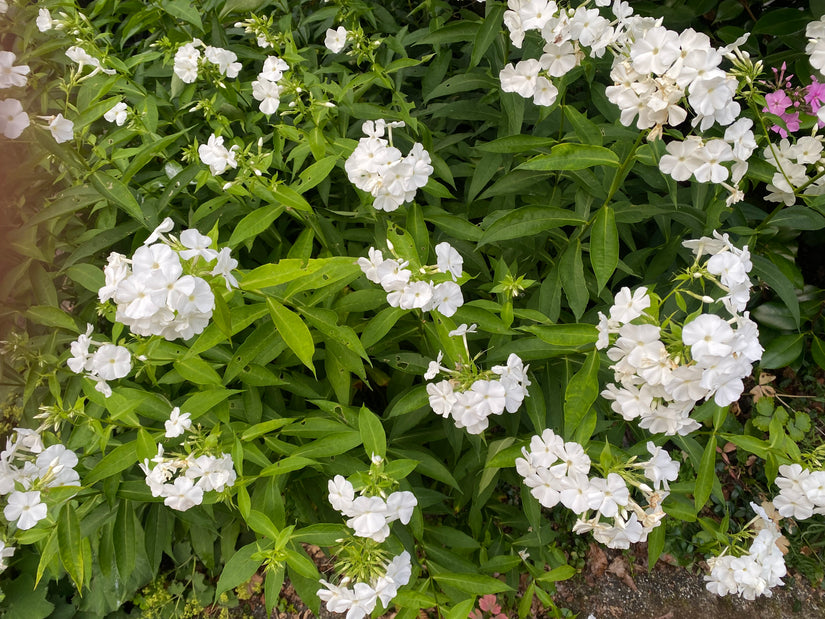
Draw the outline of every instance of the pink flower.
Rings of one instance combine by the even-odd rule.
[[[778,90],[765,96],[767,105],[762,111],[767,112],[777,115],[782,115],[792,102],[784,90]]]

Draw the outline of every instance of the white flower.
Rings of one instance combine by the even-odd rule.
[[[283,60],[275,56],[268,56],[264,62],[263,68],[261,72],[258,76],[258,80],[266,80],[272,82],[278,82],[282,77],[284,72],[290,69],[288,64]]]
[[[212,134],[209,138],[207,144],[201,144],[198,149],[199,156],[202,162],[210,167],[210,172],[214,175],[221,175],[228,167],[237,168],[237,162],[235,158],[235,152],[238,148],[237,145],[228,150],[223,146],[224,138]]]
[[[165,421],[165,438],[176,438],[191,428],[192,422],[190,418],[190,413],[185,413],[181,414],[179,407],[174,407],[171,412],[169,420]]]
[[[538,60],[532,59],[519,61],[515,66],[508,64],[501,71],[499,75],[502,90],[505,92],[515,92],[525,98],[533,97],[536,89],[536,84],[541,66]]]
[[[204,490],[193,483],[192,479],[184,476],[176,478],[172,485],[168,484],[164,486],[164,504],[173,509],[180,511],[185,511],[194,506],[201,504],[203,498]]]
[[[339,53],[346,47],[348,31],[342,26],[340,26],[336,29],[327,29],[324,43],[325,47],[334,53]]]
[[[0,50],[0,89],[4,89],[14,87],[24,87],[27,82],[27,76],[30,71],[29,65],[19,65],[15,66],[16,56],[13,52]]]
[[[643,311],[650,306],[650,297],[648,296],[646,287],[641,287],[635,290],[632,294],[628,287],[624,287],[615,296],[613,305],[610,310],[610,320],[621,324],[628,323],[642,315]]]
[[[19,530],[27,530],[33,528],[38,522],[46,517],[48,509],[46,505],[40,501],[40,491],[32,491],[26,492],[14,491],[9,496],[7,500],[7,504],[3,511],[5,518],[10,522],[15,521]]]
[[[441,361],[443,358],[443,352],[439,351],[438,355],[436,360],[429,362],[428,368],[424,375],[424,380],[431,380],[436,377],[441,370]]]
[[[128,106],[123,102],[119,102],[104,114],[104,119],[109,122],[113,122],[118,126],[123,126],[127,119]]]
[[[201,54],[194,41],[180,47],[175,54],[173,71],[185,84],[194,83],[198,76],[198,70]]]
[[[22,133],[30,124],[29,116],[24,112],[22,105],[18,99],[5,99],[0,101],[0,131],[7,139],[17,139]]]
[[[347,526],[353,530],[355,535],[361,537],[368,537],[379,543],[384,541],[389,535],[389,527],[386,519],[387,511],[387,505],[383,499],[375,496],[371,497],[359,496],[353,502],[350,508],[351,517],[347,522]]]
[[[92,372],[104,380],[113,380],[122,378],[128,375],[131,370],[131,356],[128,350],[124,347],[111,344],[102,344],[94,354],[91,361],[92,367]]]
[[[447,281],[436,285],[432,290],[432,303],[438,312],[447,317],[453,316],[459,307],[463,305],[464,301],[460,286],[454,282]]]
[[[81,72],[85,66],[89,66],[93,67],[93,71],[89,75],[89,77],[96,74],[101,71],[109,75],[112,75],[116,73],[113,69],[103,69],[100,60],[97,58],[92,56],[82,48],[78,46],[73,46],[66,50],[66,57],[78,64],[78,72]]]
[[[37,27],[40,32],[46,32],[50,30],[54,27],[54,21],[51,17],[49,10],[45,8],[40,8],[36,22]]]
[[[345,514],[350,514],[355,495],[353,485],[341,475],[336,475],[333,479],[328,482],[328,498],[330,503],[335,510]]]
[[[64,118],[61,113],[56,116],[49,118],[48,128],[55,140],[58,144],[66,142],[74,138],[74,126],[72,121]]]
[[[461,277],[463,265],[463,258],[448,242],[442,242],[435,246],[435,251],[437,259],[437,268],[440,273],[450,273],[454,280]]]
[[[200,234],[198,230],[194,229],[188,229],[181,232],[180,241],[187,249],[179,252],[180,256],[185,260],[190,260],[198,256],[202,257],[206,262],[210,262],[218,257],[218,252],[211,248],[213,241],[209,236]]]
[[[260,102],[259,107],[260,111],[266,115],[270,115],[277,111],[280,101],[280,97],[282,89],[277,83],[267,80],[257,80],[252,82],[253,92],[253,98]]]
[[[390,494],[386,501],[387,509],[386,520],[390,522],[398,519],[404,525],[408,524],[413,513],[414,508],[417,504],[417,500],[414,494],[408,491],[401,491]]]
[[[91,357],[89,350],[93,328],[91,324],[87,324],[87,329],[85,334],[81,334],[76,341],[72,342],[70,346],[72,357],[66,362],[69,369],[76,373],[80,373],[91,370]]]
[[[209,274],[217,276],[220,275],[225,279],[227,290],[231,290],[231,288],[239,288],[238,280],[230,272],[238,267],[238,261],[232,258],[230,248],[224,247],[218,253],[216,266]]]
[[[230,78],[236,78],[242,67],[241,63],[237,62],[237,55],[232,51],[207,45],[204,50],[204,56],[207,61],[218,66],[220,73]]]
[[[15,547],[7,546],[4,541],[0,540],[0,572],[4,571],[8,566],[6,559],[12,556],[15,551]]]
[[[477,325],[472,323],[469,327],[466,323],[462,323],[455,329],[449,332],[448,334],[450,337],[463,336],[468,333],[477,333]]]

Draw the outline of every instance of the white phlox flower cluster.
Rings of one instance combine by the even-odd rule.
[[[677,479],[679,463],[671,459],[668,452],[648,441],[647,448],[652,457],[649,461],[631,465],[642,469],[644,476],[654,484],[654,489],[639,481],[634,484],[644,495],[647,505],[643,507],[632,498],[627,482],[623,476],[613,472],[608,473],[607,477],[589,477],[591,462],[580,443],[565,441],[548,428],[542,434],[531,438],[530,449],[522,448],[523,457],[515,461],[517,471],[524,479],[524,483],[541,505],[549,509],[560,503],[579,517],[572,530],[578,534],[591,532],[596,540],[611,548],[627,549],[633,543],[645,541],[649,533],[660,524],[665,515],[661,503],[669,495],[668,482]]]
[[[279,105],[282,88],[278,83],[283,76],[284,72],[289,70],[289,66],[286,62],[279,58],[274,56],[268,56],[264,62],[263,69],[258,75],[256,80],[252,82],[253,94],[253,98],[260,102],[259,107],[260,111],[266,115],[270,115],[277,111]]]
[[[752,509],[756,512],[755,527],[758,531],[747,553],[740,556],[726,554],[708,559],[707,563],[711,569],[710,574],[705,576],[707,590],[721,596],[736,594],[748,600],[753,600],[760,596],[772,597],[771,587],[783,584],[782,577],[786,575],[786,569],[783,552],[778,544],[783,538],[778,526],[767,514],[763,508],[751,503]]]
[[[621,109],[621,123],[628,127],[636,119],[637,129],[653,129],[648,139],[660,136],[664,125],[677,126],[687,118],[687,111],[682,104],[685,98],[695,114],[690,123],[704,132],[716,123],[726,127],[736,120],[742,108],[734,99],[739,80],[718,67],[724,58],[723,52],[712,47],[709,36],[690,29],[677,33],[657,24],[636,32],[629,30],[628,35],[619,45],[611,73],[614,84],[606,89],[607,98]]]
[[[126,377],[132,369],[131,354],[127,348],[109,343],[101,344],[92,340],[93,326],[88,323],[86,333],[80,335],[70,346],[71,358],[66,361],[69,369],[78,374],[83,374],[95,382],[95,389],[106,397],[111,396],[112,390],[107,381],[120,379]],[[98,347],[95,351],[91,352],[91,345]]]
[[[376,209],[389,212],[394,211],[401,205],[414,199],[417,189],[424,187],[433,171],[429,154],[420,143],[416,142],[407,156],[403,156],[400,150],[392,145],[392,128],[405,126],[402,121],[388,123],[382,119],[365,121],[362,126],[362,130],[366,137],[360,139],[359,143],[345,163],[345,169],[351,182],[359,189],[369,193],[374,197],[373,205]],[[387,131],[388,139],[383,138]]]
[[[333,508],[348,518],[347,525],[359,537],[369,538],[379,543],[385,541],[390,532],[389,524],[398,519],[404,525],[408,524],[417,503],[415,495],[408,491],[399,491],[391,493],[385,498],[381,496],[367,496],[360,494],[356,497],[353,485],[341,475],[337,475],[328,482],[329,501]]]
[[[712,397],[718,406],[726,406],[737,400],[744,389],[742,379],[751,373],[753,363],[761,358],[763,350],[759,343],[757,326],[744,311],[749,296],[750,282],[747,275],[751,268],[747,247],[741,250],[733,246],[726,236],[715,234],[715,238],[706,237],[683,243],[694,251],[696,259],[691,277],[712,276],[727,294],[717,299],[706,295],[700,297],[702,303],[721,303],[732,316],[728,321],[715,314],[701,313],[682,326],[680,339],[662,335],[661,329],[644,310],[651,305],[647,289],[642,287],[632,293],[626,286],[617,294],[609,318],[600,313],[598,349],[607,348],[611,334],[619,334],[607,354],[613,365],[615,384],[609,384],[601,395],[612,402],[611,409],[628,421],[638,419],[639,425],[653,433],[687,435],[701,426],[689,415],[699,401]],[[698,262],[705,254],[711,255],[703,266]],[[662,340],[674,342],[669,350]]]
[[[219,493],[234,485],[237,477],[231,455],[223,452],[218,456],[208,453],[195,454],[191,453],[183,457],[169,457],[164,455],[163,444],[158,444],[158,453],[152,460],[146,459],[139,465],[144,472],[147,485],[154,497],[163,497],[165,505],[178,511],[185,511],[202,503],[205,492],[214,491]]]
[[[317,594],[320,600],[326,603],[326,607],[329,612],[347,613],[346,619],[362,619],[371,615],[379,600],[386,609],[392,599],[397,595],[398,589],[409,582],[411,575],[411,558],[409,553],[405,550],[384,565],[384,575],[374,578],[370,583],[358,582],[352,583],[351,579],[345,578],[337,585],[322,579],[320,583],[324,588],[318,590]]]
[[[208,324],[215,306],[214,294],[210,285],[201,275],[222,276],[228,289],[239,286],[231,271],[237,267],[237,261],[231,258],[229,248],[214,250],[211,238],[191,229],[182,231],[179,239],[163,236],[175,226],[168,217],[147,239],[130,259],[115,252],[111,253],[104,269],[105,283],[98,293],[100,303],[112,299],[117,305],[116,320],[128,326],[135,334],[143,336],[159,335],[170,341],[179,338],[188,339],[202,332]]]
[[[431,382],[426,385],[430,407],[436,414],[453,419],[457,428],[465,428],[469,434],[480,434],[489,426],[489,415],[501,415],[506,411],[513,414],[519,409],[525,397],[529,395],[527,388],[531,383],[527,375],[529,365],[524,365],[520,357],[513,353],[509,355],[506,365],[493,366],[488,372],[479,372],[472,363],[468,366],[457,365],[454,370],[441,365],[444,353],[439,353],[438,358],[430,363],[424,378],[431,381],[441,373],[448,377],[438,382]],[[466,338],[463,332],[458,334]]]
[[[783,465],[779,467],[779,474],[774,482],[780,489],[779,494],[774,497],[773,504],[781,516],[794,518],[798,520],[808,519],[815,514],[825,514],[825,471],[812,471],[795,463],[790,465]]]
[[[415,495],[408,491],[396,491],[387,495],[382,489],[378,495],[359,492],[357,496],[353,485],[341,475],[336,475],[328,484],[328,498],[331,506],[348,518],[347,524],[357,538],[362,538],[367,547],[384,542],[390,534],[389,524],[396,520],[405,525],[409,523],[417,503]],[[382,550],[375,557],[382,557],[380,565],[369,564],[370,582],[355,582],[347,575],[336,585],[322,579],[320,583],[324,588],[317,590],[317,596],[325,602],[329,612],[346,613],[347,619],[361,619],[370,615],[380,600],[384,608],[388,608],[390,601],[398,594],[398,589],[409,582],[411,575],[411,559],[409,553],[405,551],[391,559],[385,561],[386,554]],[[375,454],[372,459],[371,474],[381,469],[384,460]],[[356,550],[359,560],[371,561],[361,556],[361,550]]]
[[[219,175],[226,171],[227,168],[237,169],[236,151],[240,148],[234,144],[229,150],[223,145],[224,141],[223,136],[217,136],[213,133],[208,139],[207,143],[199,145],[198,150],[199,157],[202,163],[209,166],[210,172],[214,175]]]
[[[757,147],[753,131],[753,121],[748,118],[741,118],[727,127],[723,138],[704,140],[697,136],[690,136],[683,141],[673,140],[666,145],[667,153],[659,160],[659,169],[677,181],[687,181],[692,177],[699,182],[721,184],[731,192],[727,203],[730,205],[743,199],[745,195],[738,188],[738,184],[748,170],[747,161]],[[730,177],[731,185],[726,182]],[[730,163],[730,169],[725,165]]]
[[[786,138],[768,146],[763,150],[764,159],[776,169],[767,188],[768,192],[764,199],[773,202],[783,202],[787,207],[795,204],[797,200],[794,190],[812,180],[814,181],[801,192],[806,195],[822,195],[825,191],[825,177],[821,176],[823,151],[822,137],[815,134],[796,139],[793,143]]]
[[[206,62],[215,66],[220,74],[229,78],[236,78],[242,67],[241,63],[237,61],[237,56],[234,52],[221,48],[206,45],[199,39],[195,38],[190,42],[183,45],[177,51],[174,58],[173,71],[182,82],[189,84],[194,83],[198,77],[199,70]],[[202,54],[199,48],[203,48]]]
[[[424,311],[436,311],[449,318],[465,303],[460,285],[455,281],[462,276],[463,258],[448,242],[441,242],[435,248],[437,265],[422,267],[417,273],[410,269],[408,261],[395,258],[384,259],[382,251],[371,247],[369,251],[369,258],[361,257],[357,262],[366,276],[371,282],[380,284],[387,293],[387,301],[393,307],[399,307],[406,310],[417,309]],[[452,280],[434,283],[432,274],[450,274]]]
[[[806,35],[808,42],[805,51],[809,58],[811,66],[822,73],[825,68],[825,15],[817,21],[810,22],[806,28]]]
[[[80,488],[80,477],[74,469],[78,462],[77,455],[60,443],[46,448],[38,431],[20,428],[15,428],[13,434],[7,439],[5,448],[0,454],[0,495],[7,496],[3,514],[7,521],[15,524],[18,529],[27,530],[32,528],[47,516],[48,506],[43,499],[49,494],[40,492],[51,488],[74,486]],[[0,549],[0,572],[5,568],[5,559],[15,550],[4,545]]]

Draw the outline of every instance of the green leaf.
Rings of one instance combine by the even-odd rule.
[[[267,297],[267,304],[273,322],[289,348],[294,352],[301,362],[309,368],[314,374],[315,370],[312,359],[315,351],[315,347],[311,333],[300,317],[296,314],[270,297]]]
[[[618,264],[619,256],[619,238],[613,209],[608,206],[603,206],[598,212],[591,228],[590,247],[590,259],[597,282],[597,291],[600,292],[614,272]]]
[[[573,577],[577,572],[576,568],[569,565],[562,565],[540,575],[536,580],[543,582],[556,582],[566,580]]]
[[[426,95],[424,101],[426,102],[432,99],[444,96],[449,96],[464,92],[475,90],[481,90],[485,92],[496,90],[500,87],[499,81],[486,74],[478,73],[462,73],[449,78],[442,82]]]
[[[603,141],[603,133],[596,124],[591,121],[583,114],[570,105],[564,105],[564,111],[565,117],[573,127],[578,138],[584,143],[599,146],[601,146]]]
[[[252,555],[258,552],[258,542],[253,542],[241,548],[227,561],[216,585],[214,600],[216,603],[221,594],[228,590],[248,581],[255,573],[262,563],[258,560],[253,560]]]
[[[825,343],[821,339],[814,335],[811,344],[811,350],[812,356],[817,365],[822,369],[825,369]]]
[[[83,479],[84,486],[90,486],[100,480],[114,476],[137,462],[137,443],[133,441],[120,446],[114,449],[100,460],[88,474]]]
[[[76,283],[84,287],[85,289],[95,293],[105,284],[105,278],[102,270],[94,265],[85,263],[71,266],[66,271],[66,275]]]
[[[100,193],[105,198],[123,210],[134,220],[147,228],[152,227],[143,213],[141,208],[136,199],[124,183],[104,171],[97,171],[91,175],[90,179],[92,184]]]
[[[666,524],[662,523],[651,531],[648,536],[648,571],[652,571],[652,570],[662,553],[664,548],[666,532]]]
[[[476,598],[472,597],[462,601],[456,604],[449,609],[444,616],[445,619],[467,619],[475,606]],[[503,6],[501,6],[502,10]]]
[[[371,319],[361,334],[361,343],[364,348],[368,348],[380,342],[392,329],[397,322],[406,312],[398,307],[387,307],[382,310]]]
[[[301,470],[319,463],[316,460],[302,456],[291,455],[263,468],[258,474],[259,477],[275,477],[281,475],[286,474],[295,470]]]
[[[38,324],[45,326],[65,329],[74,333],[80,333],[76,323],[73,318],[57,307],[47,306],[34,306],[27,309],[25,314],[28,319],[32,320]]]
[[[299,193],[303,193],[316,186],[326,179],[334,168],[338,159],[338,155],[330,155],[314,163],[301,172],[299,176],[300,182],[294,191]]]
[[[283,259],[276,263],[263,265],[246,274],[241,283],[241,288],[245,290],[259,290],[293,281],[300,278],[309,276],[321,270],[330,263],[330,259],[314,259],[310,260],[294,259]],[[355,264],[354,260],[350,261]]]
[[[380,418],[365,407],[362,406],[359,413],[359,430],[364,448],[368,458],[371,458],[377,455],[383,459],[386,455],[387,442],[385,432]]]
[[[554,146],[551,150],[550,154],[537,156],[523,163],[516,168],[520,170],[543,171],[580,170],[600,165],[619,167],[619,158],[614,152],[605,147],[587,144],[564,143]]]
[[[583,315],[590,297],[586,287],[583,269],[581,243],[577,238],[574,242],[569,244],[559,262],[562,286],[572,311],[577,320]]]
[[[552,207],[527,206],[516,209],[496,220],[483,234],[478,243],[479,247],[489,243],[506,240],[527,237],[559,227],[569,225],[580,225],[587,222],[571,211]]]
[[[267,537],[273,540],[277,539],[279,535],[279,531],[266,514],[256,510],[251,509],[244,519],[252,530],[262,536]]]
[[[789,334],[776,337],[770,341],[766,347],[759,364],[761,368],[768,369],[780,369],[788,366],[801,356],[804,348],[804,342],[805,336],[802,334]]]
[[[58,522],[58,545],[61,562],[79,592],[82,587],[86,576],[85,571],[85,566],[82,548],[82,538],[79,521],[75,509],[70,503],[66,503],[61,510]]]
[[[594,325],[588,324],[557,324],[559,325],[536,326],[524,327],[523,330],[532,333],[545,342],[552,345],[566,348],[570,348],[595,344],[598,338],[598,330]]]
[[[795,292],[793,284],[782,272],[777,266],[766,257],[758,255],[752,255],[753,272],[765,282],[771,289],[775,291],[791,313],[798,329],[800,325],[800,313],[799,302]]]
[[[162,0],[161,5],[166,12],[175,17],[191,24],[197,28],[202,32],[204,31],[198,8],[188,0]]]
[[[127,185],[134,175],[149,163],[151,159],[176,141],[176,140],[186,132],[182,131],[164,137],[158,140],[151,140],[148,144],[144,145],[130,161],[129,167],[123,172],[120,178],[121,182]],[[172,155],[163,159],[175,159]]]
[[[240,437],[242,441],[247,442],[274,431],[286,425],[293,423],[295,420],[291,418],[278,418],[259,423],[246,429]]]
[[[526,135],[513,135],[499,138],[487,143],[476,143],[475,148],[484,152],[499,153],[518,153],[530,151],[539,148],[548,147],[558,143],[554,138]]]
[[[183,378],[198,385],[221,385],[221,378],[211,365],[199,357],[192,357],[175,361],[173,365]]]
[[[434,574],[433,577],[440,585],[454,588],[464,592],[479,596],[487,594],[494,594],[512,591],[512,587],[497,579],[486,575],[467,573],[457,573],[445,572],[438,574]]]
[[[136,548],[134,514],[134,510],[130,502],[126,500],[121,500],[119,505],[113,530],[113,539],[117,569],[122,578],[126,578],[134,569],[136,557]]]
[[[587,356],[581,368],[573,376],[565,389],[564,420],[564,433],[567,440],[571,439],[583,444],[588,441],[595,427],[596,422],[595,411],[590,410],[597,397],[599,392],[598,370],[600,365],[597,351],[593,350]]]
[[[399,416],[421,409],[429,404],[429,394],[427,393],[425,385],[420,385],[407,391],[390,405],[386,412],[386,418],[388,419]]]
[[[300,309],[301,313],[305,316],[310,324],[324,334],[325,338],[334,341],[353,353],[368,361],[369,357],[357,335],[353,329],[346,325],[340,325],[337,323],[338,317],[337,313],[328,309],[306,307]]]
[[[492,4],[488,8],[484,21],[475,36],[471,58],[470,67],[476,67],[494,41],[500,36],[503,16],[505,8],[504,4]]]
[[[267,230],[283,211],[282,205],[267,205],[257,209],[247,215],[237,224],[227,244],[231,247],[235,247],[250,238],[254,238],[263,232]]]
[[[697,473],[696,485],[694,491],[694,504],[697,512],[702,509],[709,499],[716,476],[715,470],[717,441],[715,433],[709,437],[708,442],[704,449],[699,469]]]

